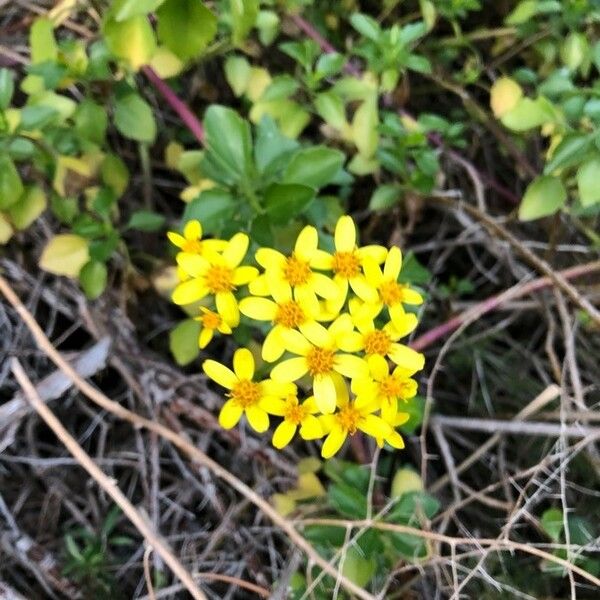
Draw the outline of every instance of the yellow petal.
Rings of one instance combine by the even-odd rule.
[[[270,248],[260,248],[256,253],[255,258],[259,265],[266,269],[282,268],[284,266],[286,259],[284,255],[277,251]]]
[[[285,360],[275,366],[271,372],[271,378],[276,381],[285,382],[290,382],[295,381],[307,373],[308,367],[304,357],[297,357]]]
[[[238,379],[234,373],[229,368],[214,360],[205,360],[202,366],[203,370],[208,377],[223,387],[231,389],[235,386],[238,381]]]
[[[176,258],[178,265],[189,275],[193,277],[199,277],[203,275],[210,266],[210,263],[203,257],[197,254],[193,254],[185,252],[179,252]]]
[[[200,349],[204,349],[209,344],[212,339],[214,334],[214,330],[210,329],[203,328],[199,335],[198,343]]]
[[[269,418],[267,413],[262,409],[257,406],[251,406],[245,409],[245,414],[248,421],[252,429],[253,429],[259,433],[265,432],[269,427]]]
[[[277,310],[277,305],[271,299],[252,297],[248,297],[241,300],[239,304],[239,309],[242,314],[252,319],[263,321],[272,321],[275,317]]]
[[[394,340],[396,340],[406,336],[414,331],[418,324],[418,319],[416,315],[412,313],[405,313],[401,316],[397,316],[396,321],[385,326],[384,329],[390,336]]]
[[[294,253],[303,260],[310,262],[318,246],[318,233],[315,227],[309,225],[304,227],[298,236],[294,249]]]
[[[272,439],[272,443],[275,448],[281,449],[288,445],[292,439],[296,431],[297,427],[292,423],[288,421],[284,420],[275,430]]]
[[[334,344],[334,339],[325,327],[315,321],[309,321],[304,323],[300,326],[300,330],[305,338],[312,344],[321,348],[330,347]],[[285,340],[286,339],[285,334],[281,333]],[[300,354],[300,352],[293,352]]]
[[[310,266],[313,268],[323,270],[331,270],[333,263],[333,256],[325,251],[317,249],[313,255],[310,262]]]
[[[423,303],[423,298],[421,294],[414,290],[410,288],[405,288],[403,291],[403,302],[407,304],[414,305],[419,305]]]
[[[315,314],[319,312],[319,303],[313,289],[307,285],[295,287],[294,292],[295,298],[305,312],[309,314]]]
[[[239,323],[240,317],[237,302],[234,295],[230,292],[220,292],[216,294],[216,307],[219,314],[228,325],[235,328]]]
[[[288,396],[297,396],[297,389],[296,385],[290,382],[276,381],[272,379],[262,380],[261,385],[262,391],[265,396],[273,396],[281,398],[284,398]]]
[[[336,225],[334,237],[336,251],[347,252],[354,250],[356,243],[356,231],[354,223],[350,216],[341,216]]]
[[[280,329],[280,337],[286,349],[292,353],[305,357],[312,348],[312,344],[307,339],[307,338],[298,331],[289,329]]]
[[[277,361],[282,356],[285,351],[285,347],[280,335],[280,330],[279,326],[275,326],[267,335],[264,340],[262,347],[261,355],[264,361],[271,363]]]
[[[232,429],[239,421],[244,410],[236,403],[232,400],[228,400],[223,406],[219,415],[219,424],[225,429]]]
[[[186,240],[183,236],[178,233],[174,232],[167,232],[167,236],[170,241],[178,248],[182,248],[186,242]]]
[[[342,446],[346,438],[347,433],[337,426],[334,426],[324,442],[321,452],[321,456],[326,459],[333,457],[339,450]]]
[[[312,440],[321,438],[324,434],[324,432],[320,422],[318,418],[313,415],[307,415],[303,421],[299,432],[302,439],[307,440]]]
[[[336,390],[333,379],[328,375],[318,375],[314,377],[313,390],[315,401],[320,411],[324,414],[333,413],[336,407],[336,401],[337,397]]]
[[[235,269],[233,274],[232,281],[234,285],[238,286],[245,285],[249,283],[257,277],[259,273],[255,267],[247,266],[242,266]]]
[[[249,283],[249,291],[252,295],[259,296],[266,296],[270,294],[267,277],[265,275],[261,275]]]
[[[334,384],[336,392],[336,406],[343,407],[347,405],[349,401],[349,393],[348,386],[346,382],[343,377],[336,373],[331,374],[331,378]]]
[[[340,293],[340,288],[336,285],[332,279],[321,273],[314,273],[311,278],[311,282],[314,287],[316,294],[324,298],[333,300],[339,297]]]
[[[368,357],[367,360],[369,367],[370,372],[377,381],[381,380],[389,375],[389,369],[388,364],[385,358],[379,355],[373,354]]]
[[[424,355],[404,345],[399,344],[395,344],[389,356],[391,360],[404,369],[412,373],[414,373],[424,368]]]
[[[261,399],[259,403],[259,407],[268,413],[277,416],[283,416],[285,412],[286,408],[286,403],[280,398],[273,396],[266,396]]]
[[[337,347],[345,352],[353,353],[362,350],[364,346],[363,336],[359,333],[355,331],[341,333],[336,339],[336,343]]]
[[[378,264],[371,258],[367,256],[363,262],[363,270],[368,283],[371,286],[377,288],[381,282],[383,278],[382,272]]]
[[[350,285],[352,289],[357,295],[362,300],[369,303],[375,303],[378,299],[378,293],[377,289],[370,285],[362,274],[349,280]]]
[[[379,417],[369,414],[359,421],[358,428],[369,435],[375,438],[384,438],[391,434],[392,430],[391,426]]]
[[[199,300],[206,296],[208,294],[208,290],[200,279],[191,279],[178,285],[173,292],[172,297],[173,302],[178,305],[183,305],[190,304]]]
[[[233,369],[236,376],[240,379],[252,380],[254,375],[255,365],[252,353],[247,348],[240,348],[234,353],[233,360]]]
[[[384,270],[383,274],[385,278],[395,281],[397,280],[401,270],[402,262],[402,255],[400,250],[397,246],[393,246],[389,251],[384,266]]]
[[[230,240],[223,252],[223,258],[230,268],[233,268],[239,265],[245,256],[249,245],[249,239],[247,235],[243,233],[236,233]]]
[[[387,256],[388,251],[385,247],[378,245],[369,245],[358,248],[358,254],[361,261],[368,256],[378,264],[384,263]]]
[[[357,356],[349,354],[338,354],[336,356],[334,368],[336,371],[349,378],[364,377],[368,375],[369,371],[367,362],[363,359]]]
[[[199,240],[202,236],[202,228],[200,222],[197,220],[191,220],[186,223],[183,232],[184,238],[187,240]]]
[[[392,430],[392,432],[385,437],[385,441],[393,447],[397,449],[403,449],[405,446],[404,441],[401,435],[397,431]]]

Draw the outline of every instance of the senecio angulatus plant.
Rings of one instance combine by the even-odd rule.
[[[234,428],[243,416],[257,433],[267,432],[272,416],[280,420],[272,435],[272,444],[279,449],[286,447],[297,432],[305,441],[324,438],[321,453],[325,459],[335,455],[348,437],[360,431],[374,438],[379,446],[405,447],[397,428],[410,418],[401,405],[416,396],[417,382],[411,377],[424,366],[424,356],[399,341],[416,329],[418,318],[403,305],[420,305],[424,300],[417,291],[398,280],[402,265],[402,254],[398,247],[386,248],[379,245],[358,246],[356,228],[351,216],[341,216],[335,228],[333,253],[320,249],[317,229],[309,224],[300,231],[290,256],[273,249],[261,247],[255,252],[255,260],[261,269],[244,263],[249,248],[249,236],[238,232],[229,240],[203,239],[201,223],[196,220],[189,221],[181,234],[170,231],[169,238],[179,249],[176,257],[179,282],[171,297],[176,305],[188,305],[202,301],[196,318],[200,321],[199,347],[205,348],[217,332],[227,336],[239,325],[241,316],[271,325],[262,343],[261,358],[270,369],[268,378],[257,379],[255,359],[249,348],[239,348],[234,352],[232,369],[214,360],[204,360],[203,369],[208,377],[228,391],[218,419],[224,429]]]

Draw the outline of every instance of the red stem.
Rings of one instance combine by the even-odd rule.
[[[192,134],[194,135],[201,145],[204,145],[204,130],[202,124],[189,108],[173,91],[159,75],[149,66],[143,66],[141,70],[152,84],[160,93],[171,107],[175,111]]]

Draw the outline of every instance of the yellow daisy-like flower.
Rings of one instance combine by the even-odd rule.
[[[221,255],[214,255],[209,258],[195,254],[179,253],[177,259],[180,268],[191,277],[178,285],[173,292],[172,299],[175,304],[182,305],[190,304],[201,299],[210,294],[215,296],[217,312],[230,327],[238,326],[240,318],[238,304],[233,292],[241,285],[247,284],[257,277],[258,271],[255,267],[247,266],[239,266],[246,254],[249,242],[248,235],[239,232],[230,239]]]
[[[211,239],[202,239],[203,233],[201,223],[197,220],[190,220],[185,225],[183,231],[183,235],[171,231],[167,233],[168,239],[178,248],[183,252],[188,253],[201,255],[222,252],[227,245],[227,240]]]
[[[339,293],[338,289],[332,280],[322,273],[314,272],[313,259],[317,251],[318,241],[318,232],[313,226],[306,226],[300,233],[295,244],[294,250],[290,256],[286,256],[276,250],[268,248],[261,248],[256,253],[256,260],[265,269],[265,273],[256,279],[249,288],[251,294],[261,296],[270,295],[274,298],[288,296],[293,289],[294,300],[299,302],[302,307],[314,314],[319,312],[319,304],[317,296],[327,299],[336,299]]]
[[[320,420],[322,425],[327,434],[326,438],[323,444],[321,454],[323,458],[328,459],[335,455],[343,445],[348,435],[353,436],[357,431],[361,431],[375,438],[380,445],[385,441],[394,447],[400,449],[404,448],[404,441],[400,435],[391,425],[375,414],[379,407],[377,403],[371,400],[367,401],[358,398],[353,401],[349,399],[347,387],[344,382],[343,386],[338,386],[338,410],[335,414],[321,415]]]
[[[210,342],[213,339],[215,331],[227,335],[232,333],[232,329],[219,314],[204,307],[200,307],[201,315],[194,318],[201,323],[201,328],[198,340],[199,348],[204,349]]]
[[[371,377],[363,379],[353,379],[352,384],[352,390],[361,401],[375,398],[381,408],[381,417],[393,427],[403,424],[405,420],[397,424],[398,415],[403,413],[398,413],[398,400],[407,401],[413,398],[417,393],[418,385],[416,381],[409,377],[410,373],[400,367],[396,367],[393,372],[390,372],[387,362],[383,360],[374,360],[370,362]]]
[[[338,337],[347,331],[347,324],[343,322],[351,318],[346,314],[338,318],[327,328],[317,322],[307,323],[301,332],[294,330],[286,330],[280,333],[288,351],[298,356],[283,361],[274,367],[270,375],[275,381],[290,382],[295,381],[308,373],[313,380],[313,391],[316,403],[320,411],[325,414],[335,411],[337,395],[336,387],[343,383],[341,375],[350,378],[368,375],[368,365],[364,359],[354,355],[339,352],[340,348]]]
[[[402,284],[397,281],[402,265],[402,255],[399,247],[392,247],[389,252],[384,264],[383,273],[380,267],[375,261],[368,257],[364,261],[364,270],[366,278],[369,284],[378,291],[379,297],[378,302],[372,305],[366,304],[364,306],[372,317],[376,316],[385,305],[388,309],[392,321],[398,329],[402,328],[403,315],[405,314],[403,304],[418,305],[424,303],[421,295],[406,284]]]
[[[269,412],[274,415],[283,417],[283,421],[278,426],[274,432],[272,440],[273,446],[280,449],[288,445],[294,436],[298,428],[300,436],[306,440],[312,440],[317,439],[323,436],[323,431],[319,419],[315,416],[319,411],[313,396],[301,403],[298,399],[296,387],[294,385],[295,391],[284,399],[279,401],[276,407],[274,402]]]
[[[269,412],[278,410],[280,399],[293,392],[294,386],[287,385],[268,380],[254,382],[255,362],[249,349],[241,348],[234,353],[233,362],[233,371],[214,360],[206,360],[203,364],[203,369],[207,376],[220,385],[228,389],[228,399],[223,406],[219,415],[219,424],[226,429],[230,429],[238,423],[242,415],[245,415],[251,427],[259,433],[265,432],[269,426]]]
[[[358,247],[357,242],[356,228],[353,219],[349,216],[343,216],[338,219],[334,234],[335,251],[331,254],[321,250],[316,251],[312,263],[315,268],[333,271],[334,275],[333,279],[339,289],[338,297],[330,302],[330,306],[337,308],[338,313],[347,298],[348,286],[350,286],[356,295],[364,301],[374,303],[378,300],[377,290],[369,285],[363,273],[362,268],[365,258],[369,257],[377,264],[383,263],[387,254],[387,250],[384,246],[373,245]]]

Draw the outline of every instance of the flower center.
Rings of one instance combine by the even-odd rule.
[[[387,398],[404,398],[409,391],[409,383],[391,375],[390,375],[379,381],[379,391],[381,395]]]
[[[208,311],[203,314],[201,318],[201,322],[204,328],[209,329],[217,329],[221,324],[222,320],[219,314],[210,311]]]
[[[311,376],[329,373],[332,371],[334,363],[335,353],[334,351],[317,347],[313,347],[306,356],[306,360],[308,365],[308,370]]]
[[[295,328],[305,322],[306,318],[304,312],[297,302],[290,300],[277,305],[277,311],[275,316],[274,323],[289,328]]]
[[[379,291],[384,304],[391,306],[402,301],[404,296],[403,291],[406,286],[393,281],[388,280],[381,283],[379,287]]]
[[[233,272],[230,268],[222,265],[211,265],[205,275],[206,285],[211,293],[214,294],[222,292],[227,292],[233,290],[235,287],[232,281]]]
[[[360,272],[360,261],[355,251],[349,252],[335,252],[333,255],[333,259],[332,270],[343,277],[350,278],[357,276]]]
[[[385,331],[375,330],[364,335],[364,343],[365,351],[367,355],[375,354],[385,356],[390,351],[391,341],[390,337]]]
[[[288,397],[288,400],[284,415],[284,419],[296,425],[300,425],[308,413],[306,408],[300,405],[296,397]]]
[[[239,380],[232,389],[229,395],[238,405],[245,409],[258,403],[261,397],[261,391],[260,384],[247,380]]]
[[[201,240],[186,240],[181,249],[184,252],[188,253],[201,254],[203,247]]]
[[[286,259],[286,263],[284,269],[284,277],[291,286],[295,286],[302,285],[308,282],[308,280],[312,272],[308,263],[296,257],[293,253],[291,256]]]
[[[357,431],[361,415],[359,411],[354,408],[350,403],[336,413],[335,417],[340,427],[349,434],[352,435]]]

